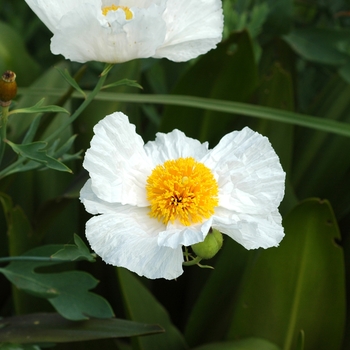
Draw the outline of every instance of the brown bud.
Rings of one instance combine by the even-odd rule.
[[[0,80],[0,105],[3,106],[7,106],[11,104],[11,100],[16,96],[17,90],[17,85],[15,80],[17,75],[13,72],[9,70],[5,71],[7,72],[4,72]]]

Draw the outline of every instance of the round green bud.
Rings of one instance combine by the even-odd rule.
[[[199,257],[203,259],[209,259],[215,256],[220,249],[221,249],[223,242],[223,237],[222,233],[215,229],[211,228],[209,232],[203,242],[200,242],[195,244],[191,246],[194,253]]]

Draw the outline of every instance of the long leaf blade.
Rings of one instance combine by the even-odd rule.
[[[286,235],[280,247],[259,252],[257,258],[253,259],[247,272],[246,276],[232,321],[228,339],[235,339],[239,337],[256,336],[265,338],[281,346],[283,350],[294,350],[297,344],[301,329],[305,332],[305,350],[319,350],[340,349],[344,330],[345,318],[345,289],[343,251],[335,242],[341,237],[332,210],[328,202],[317,199],[310,199],[301,203],[286,217],[284,224]]]
[[[105,101],[125,102],[136,103],[151,103],[167,105],[174,105],[191,107],[227,113],[244,115],[250,117],[259,118],[286,123],[328,132],[350,137],[350,124],[333,120],[325,119],[303,114],[286,111],[268,107],[264,107],[246,103],[221,100],[181,95],[160,95],[138,94],[122,94],[105,92],[101,92],[96,96],[96,100]],[[32,91],[22,88],[19,92],[34,95],[43,94],[41,90]],[[51,95],[59,96],[62,91],[61,89],[53,89]],[[75,97],[79,97],[79,95],[72,94]]]
[[[58,343],[111,338],[139,336],[149,334],[153,334],[163,332],[162,328],[157,325],[144,324],[120,319],[93,319],[85,321],[70,321],[57,314],[32,314],[28,315],[11,317],[0,320],[0,342],[23,343],[41,343],[45,342]]]

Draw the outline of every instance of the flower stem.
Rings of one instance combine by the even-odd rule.
[[[16,256],[12,257],[6,257],[0,258],[0,263],[5,263],[15,261],[22,261],[43,262],[70,262],[70,260],[59,259],[57,258],[44,257],[28,256]]]
[[[5,144],[7,127],[8,115],[9,110],[9,106],[3,106],[2,108],[2,112],[0,120],[0,164],[1,166],[3,156],[4,154]]]
[[[26,159],[22,157],[1,171],[0,172],[0,179],[1,179],[11,174],[12,169],[14,169],[22,164],[25,160]]]
[[[197,257],[191,260],[187,261],[186,261],[182,263],[184,267],[185,266],[191,266],[199,264],[199,263],[202,259],[203,258]]]
[[[43,141],[49,142],[59,135],[62,131],[74,121],[83,111],[92,101],[96,95],[100,92],[107,77],[109,72],[113,67],[113,65],[111,64],[106,64],[106,65],[103,71],[100,75],[100,78],[94,89],[92,91],[87,97],[84,101],[79,107],[72,115],[69,119],[64,122],[59,128],[48,137]]]

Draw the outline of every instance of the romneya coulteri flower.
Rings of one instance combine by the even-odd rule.
[[[167,58],[173,61],[186,61],[215,48],[222,36],[223,24],[222,4],[221,0],[49,0],[25,0],[32,9],[53,34],[51,41],[51,51],[55,54],[61,54],[66,58],[77,62],[98,61],[110,63],[119,63],[138,58]]]
[[[169,133],[158,133],[155,140],[145,144],[123,113],[117,112],[107,116],[95,126],[91,146],[86,153],[83,165],[91,177],[81,190],[80,198],[88,212],[95,215],[86,223],[86,236],[93,250],[107,263],[125,268],[152,279],[159,278],[173,279],[182,274],[183,248],[203,241],[211,228],[215,229],[227,235],[248,249],[267,248],[278,245],[284,234],[278,207],[284,195],[285,174],[277,156],[267,138],[248,128],[225,135],[214,149],[208,149],[208,144],[188,137],[182,132],[176,129]]]

